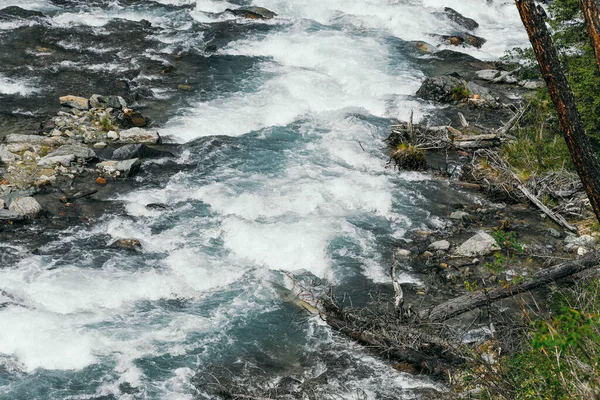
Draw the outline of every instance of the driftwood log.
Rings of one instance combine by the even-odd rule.
[[[567,261],[546,269],[537,272],[530,278],[518,284],[504,287],[500,287],[479,291],[461,296],[448,301],[420,314],[422,318],[431,322],[442,322],[469,311],[486,305],[498,300],[510,297],[574,275],[594,267],[600,264],[600,251],[594,251],[580,258]]]

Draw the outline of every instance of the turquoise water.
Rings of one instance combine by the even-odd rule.
[[[213,14],[248,2],[164,0],[149,3],[121,1],[59,3],[13,2],[49,13],[51,24],[91,26],[99,35],[114,18],[145,19],[162,29],[152,35],[162,46],[145,51],[160,61],[185,48],[201,48],[218,36],[217,52],[197,54],[197,62],[184,66],[200,89],[175,102],[171,91],[155,87],[155,95],[163,96],[172,113],[159,131],[168,140],[187,144],[176,162],[188,167],[162,181],[141,173],[136,191],[115,195],[111,201],[125,208],[125,214],[107,215],[84,226],[72,226],[33,254],[25,245],[12,245],[9,264],[0,269],[0,299],[9,304],[0,309],[0,394],[1,399],[187,399],[215,397],[206,384],[208,374],[225,367],[231,379],[243,386],[277,386],[285,376],[304,383],[320,377],[317,398],[391,399],[415,397],[414,388],[436,386],[427,379],[397,373],[386,361],[333,332],[317,318],[305,314],[290,302],[288,272],[306,283],[332,283],[361,303],[371,291],[389,291],[388,269],[392,253],[411,229],[437,229],[446,223],[444,216],[454,198],[445,185],[419,173],[399,173],[387,167],[383,139],[387,136],[391,118],[407,118],[412,108],[419,119],[433,108],[412,96],[424,78],[416,56],[399,52],[399,43],[454,29],[450,22],[434,16],[431,12],[447,4],[488,23],[490,45],[474,55],[496,57],[513,39],[498,34],[516,26],[514,10],[505,6],[484,6],[473,0],[454,5],[430,1],[266,0],[259,4],[280,14],[271,21],[236,21]],[[135,253],[111,249],[105,245],[122,238],[141,240],[143,251]],[[417,287],[423,283],[408,270],[401,273],[401,281]],[[31,84],[14,80],[5,81],[5,93]],[[145,170],[159,169],[164,160],[146,162]],[[153,202],[167,205],[161,209],[145,207]],[[249,24],[241,35],[234,26]]]

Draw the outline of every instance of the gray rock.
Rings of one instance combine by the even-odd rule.
[[[470,257],[479,256],[484,256],[489,254],[496,250],[500,250],[500,248],[492,236],[482,231],[479,232],[479,233],[469,239],[456,249],[455,253],[460,256]]]
[[[475,73],[478,78],[487,81],[492,81],[497,78],[501,75],[501,71],[492,69],[485,69],[487,70],[483,70],[477,71]]]
[[[73,142],[69,139],[64,137],[54,136],[49,137],[36,135],[12,134],[8,134],[5,139],[5,143],[10,144],[20,144],[39,145],[43,145],[56,146]]]
[[[428,248],[432,250],[441,251],[447,251],[449,250],[451,245],[449,241],[445,240],[442,240],[431,243]]]
[[[449,217],[450,219],[464,221],[462,220],[467,221],[473,218],[471,216],[469,213],[461,211],[456,211],[452,213],[451,213]]]
[[[102,149],[106,147],[107,145],[107,143],[103,142],[98,142],[94,144],[93,147],[98,149]]]
[[[25,216],[17,213],[13,211],[5,209],[0,209],[0,221],[21,221],[25,219]]]
[[[121,131],[120,136],[120,143],[133,143],[150,144],[154,144],[159,143],[160,137],[157,131],[149,130],[136,127]]]
[[[474,20],[470,18],[464,16],[455,10],[449,7],[444,7],[444,14],[451,20],[461,26],[469,30],[474,30],[478,28],[479,24]]]
[[[561,237],[561,233],[557,230],[553,228],[549,228],[547,231],[551,236],[555,238],[559,238]]]
[[[519,85],[523,87],[525,89],[531,90],[535,90],[541,88],[545,86],[545,82],[538,80],[525,80],[527,81],[523,81],[519,82]]]
[[[427,78],[416,93],[417,96],[426,100],[432,100],[442,102],[460,101],[467,96],[479,95],[481,101],[495,105],[495,98],[488,89],[474,83],[463,80],[453,76],[446,75]]]
[[[107,134],[107,138],[111,140],[118,140],[119,138],[119,134],[117,132],[113,131],[109,131]]]
[[[59,100],[61,105],[82,110],[88,110],[89,108],[89,104],[88,99],[80,97],[69,95],[68,96],[64,96],[59,98]]]
[[[48,155],[38,160],[37,165],[42,168],[47,168],[55,166],[57,163],[61,165],[66,167],[70,166],[71,162],[75,161],[75,154],[67,154],[63,155],[52,156]]]
[[[104,96],[97,94],[95,94],[90,97],[89,101],[90,107],[95,108],[117,108],[119,109],[127,107],[126,101],[120,96]]]
[[[135,158],[141,158],[139,159],[147,158],[160,157],[173,156],[170,153],[151,148],[143,144],[127,144],[117,149],[113,152],[112,159],[119,160],[123,160]]]
[[[276,16],[277,14],[267,9],[262,7],[249,6],[235,9],[226,9],[225,12],[229,12],[238,17],[250,18],[255,19],[270,19]]]
[[[5,207],[5,203],[3,199],[0,199],[0,209],[4,209]]]
[[[570,252],[578,252],[580,247],[588,251],[594,250],[598,244],[597,239],[589,235],[575,236],[577,235],[570,235],[564,240],[565,246],[565,251]]]
[[[106,174],[117,176],[121,176],[128,177],[132,176],[139,171],[141,164],[139,159],[135,158],[135,159],[124,160],[120,161],[112,160],[102,162],[97,164],[96,167]]]
[[[15,162],[21,159],[18,155],[14,154],[9,151],[8,150],[6,145],[0,145],[0,162],[3,163],[10,163]]]
[[[409,250],[403,249],[398,249],[395,254],[396,257],[400,258],[407,257],[411,255],[411,253]]]
[[[2,192],[1,198],[4,202],[7,207],[11,207],[10,206],[15,199],[22,197],[27,197],[32,196],[36,192],[34,188],[31,188],[27,190],[15,190],[11,188],[6,191]]]
[[[10,205],[9,210],[21,215],[26,216],[32,219],[38,217],[42,210],[41,205],[32,197],[19,197],[14,200]]]
[[[55,157],[60,156],[73,155],[77,158],[81,158],[87,160],[94,159],[98,158],[96,154],[93,150],[86,146],[81,144],[74,144],[72,145],[64,145],[52,152],[47,155],[47,157]]]

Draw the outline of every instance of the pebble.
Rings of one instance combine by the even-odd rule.
[[[102,149],[106,147],[107,145],[107,143],[103,142],[98,142],[94,144],[93,147],[98,149]]]

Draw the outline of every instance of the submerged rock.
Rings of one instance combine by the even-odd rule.
[[[17,221],[23,221],[25,218],[25,216],[10,210],[4,209],[0,209],[0,221],[6,221],[10,222]]]
[[[495,239],[490,235],[482,231],[477,234],[469,239],[461,245],[456,249],[455,253],[460,256],[470,257],[477,256],[484,256],[489,254],[500,249]]]
[[[477,29],[480,25],[473,19],[466,17],[455,10],[449,7],[445,7],[443,13],[446,17],[454,22],[459,25],[471,31]]]
[[[142,246],[140,241],[136,239],[120,239],[110,244],[109,247],[130,250],[139,250],[143,247]]]
[[[9,210],[16,213],[33,219],[39,216],[42,211],[41,205],[32,197],[19,197],[14,200],[9,206]]]
[[[71,95],[66,96],[59,97],[60,104],[64,106],[73,108],[81,110],[89,110],[89,104],[88,99]]]
[[[122,143],[133,143],[150,144],[154,144],[159,143],[160,137],[157,131],[152,130],[142,129],[137,127],[121,131],[119,141]]]
[[[172,154],[165,151],[154,149],[143,144],[127,144],[117,149],[113,152],[112,159],[117,160],[123,160],[137,158],[143,159],[144,158],[148,158],[161,157],[172,156]]]
[[[270,19],[278,15],[277,14],[267,9],[262,7],[249,6],[247,7],[243,7],[235,9],[226,9],[225,12],[228,12],[238,17],[253,19]]]
[[[10,20],[23,19],[38,18],[42,18],[46,16],[42,13],[37,11],[27,10],[17,6],[11,6],[0,9],[0,20]]]

